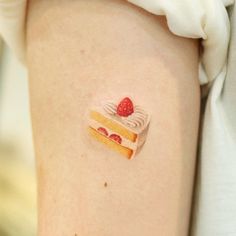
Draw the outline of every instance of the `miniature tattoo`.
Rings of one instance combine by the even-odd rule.
[[[135,105],[129,97],[125,97],[119,102],[108,101],[101,105],[90,110],[89,119],[89,131],[90,135],[100,142],[104,144],[108,147],[121,154],[129,159],[133,158],[141,149],[146,140],[147,133],[150,121],[150,116],[140,105]]]

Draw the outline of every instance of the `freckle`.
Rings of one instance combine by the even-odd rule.
[[[85,50],[81,49],[83,50],[80,50],[80,53],[83,54],[85,53]]]
[[[84,158],[88,155],[85,154],[81,154],[81,157]]]
[[[105,182],[104,185],[104,187],[107,187],[107,182]]]

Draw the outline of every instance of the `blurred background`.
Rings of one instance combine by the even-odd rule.
[[[32,236],[36,235],[36,188],[35,169],[33,145],[29,109],[29,105],[27,81],[27,74],[26,70],[17,60],[8,48],[0,42],[0,124],[0,236]]]

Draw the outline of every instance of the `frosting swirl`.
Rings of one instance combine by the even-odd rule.
[[[108,102],[103,105],[103,109],[109,114],[111,115],[115,115],[117,110],[117,107],[115,103],[111,102]]]
[[[148,115],[147,114],[140,106],[135,106],[134,108],[134,112],[130,115],[127,117],[122,117],[118,115],[117,114],[117,105],[113,102],[110,101],[103,104],[103,108],[105,112],[106,112],[110,115],[113,115],[120,118],[121,122],[128,126],[132,127],[133,128],[140,127],[144,126],[147,120]]]
[[[139,106],[135,106],[134,113],[133,112],[130,116],[126,117],[122,117],[122,119],[123,123],[129,126],[134,128],[137,127],[141,127],[145,125],[147,118],[148,117],[146,112],[140,107]]]

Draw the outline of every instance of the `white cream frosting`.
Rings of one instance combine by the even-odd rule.
[[[103,105],[103,109],[106,110],[104,111],[111,115],[115,115],[117,110],[117,105],[115,103],[111,102],[107,102]]]
[[[121,122],[130,127],[135,128],[137,127],[142,128],[146,123],[148,116],[146,112],[139,106],[135,106],[134,108],[134,112],[130,115],[127,117],[121,117],[117,115],[117,105],[113,102],[109,101],[109,102],[104,103],[103,107],[104,111],[108,113],[110,115],[115,115],[116,117],[120,117],[121,121]]]

